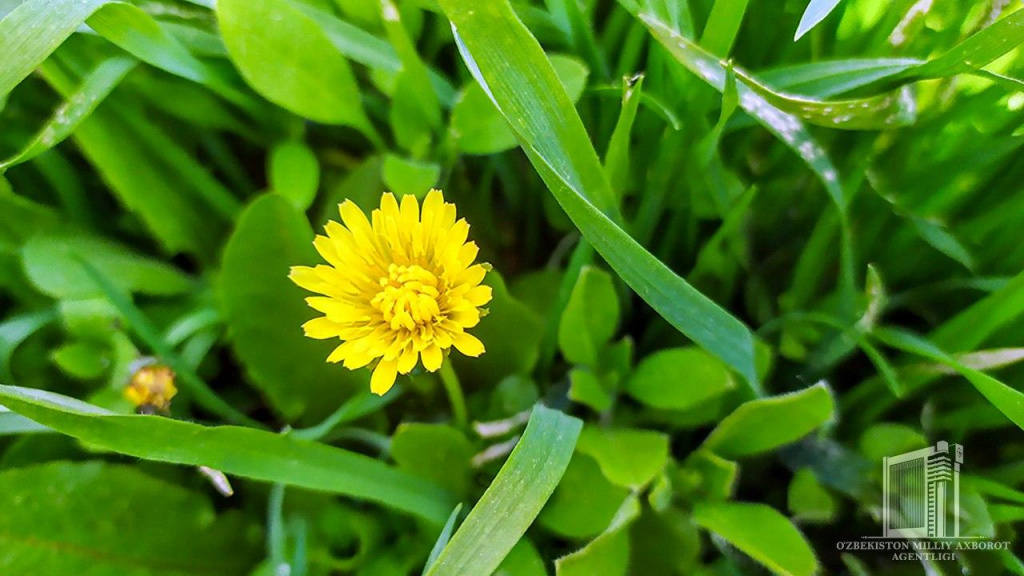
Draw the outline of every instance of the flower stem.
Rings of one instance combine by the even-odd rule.
[[[445,361],[442,365],[439,371],[440,377],[448,395],[451,403],[454,416],[456,423],[459,428],[466,428],[468,421],[465,400],[458,378],[453,369],[450,361]]]

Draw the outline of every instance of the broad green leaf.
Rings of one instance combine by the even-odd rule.
[[[735,383],[725,364],[701,349],[694,347],[660,350],[646,357],[641,361],[625,383],[624,390],[631,396],[648,406],[669,410],[686,410],[727,392],[735,388]]]
[[[105,347],[93,342],[81,340],[65,344],[55,349],[51,354],[52,361],[67,374],[73,377],[84,380],[97,378],[103,374],[110,364]]]
[[[0,324],[0,378],[11,383],[14,379],[11,371],[11,362],[15,349],[30,336],[51,322],[56,318],[56,313],[51,309],[7,315]]]
[[[597,268],[585,266],[580,272],[560,321],[558,335],[559,346],[566,359],[573,363],[597,367],[599,356],[616,331],[620,315],[618,298],[610,275]]]
[[[581,434],[577,449],[581,453],[591,456],[599,465],[603,474],[614,484],[636,490],[648,484],[663,470],[669,459],[669,439],[667,435],[649,430],[618,428],[601,428],[587,425]]]
[[[484,344],[487,352],[478,358],[469,358],[458,355],[452,356],[458,375],[470,377],[478,381],[492,383],[511,374],[529,374],[536,365],[538,358],[538,348],[543,328],[542,320],[530,308],[510,295],[500,274],[494,269],[486,275],[483,283],[492,287],[492,299],[487,307],[489,312],[473,330],[474,335]]]
[[[505,558],[492,576],[547,576],[547,572],[543,558],[528,538],[522,538]]]
[[[295,141],[281,144],[271,149],[268,167],[268,180],[272,191],[286,197],[300,212],[307,210],[314,202],[319,185],[320,173],[319,163],[313,151],[303,143]]]
[[[579,420],[539,404],[534,410],[523,436],[497,475],[439,557],[427,576],[460,576],[472,573],[491,574],[520,539],[537,516],[560,480],[570,460],[582,424]]]
[[[794,37],[794,41],[798,40],[828,16],[839,4],[841,0],[810,0],[802,16]]]
[[[196,466],[206,466],[232,475],[333,493],[376,502],[423,518],[439,525],[443,524],[455,504],[451,494],[425,480],[411,476],[366,456],[321,444],[255,429],[230,426],[209,427],[159,416],[114,414],[72,398],[44,391],[0,385],[0,404],[40,424],[99,448],[142,459]]]
[[[573,456],[556,490],[538,518],[538,523],[547,530],[564,537],[578,539],[592,537],[602,532],[609,524],[623,501],[630,494],[627,489],[613,484],[605,477],[596,461],[578,450]]]
[[[739,467],[734,461],[724,459],[711,452],[704,450],[697,450],[688,457],[673,479],[673,486],[690,502],[711,501],[723,501],[731,499],[734,493]]]
[[[312,245],[313,232],[303,215],[285,198],[276,194],[268,194],[255,199],[243,213],[225,248],[218,289],[221,307],[235,351],[254,385],[265,394],[273,407],[290,421],[305,416],[307,421],[315,421],[325,416],[367,382],[368,371],[350,371],[338,365],[326,363],[326,358],[337,343],[312,340],[303,335],[302,324],[319,313],[307,307],[303,297],[309,296],[287,278],[291,265],[312,265],[322,260]]]
[[[0,562],[0,571],[6,574],[78,574],[140,576],[178,576],[208,574],[243,576],[252,568],[259,556],[258,530],[235,511],[217,513],[208,499],[173,483],[155,478],[133,467],[95,462],[82,464],[59,462],[0,472],[0,506],[5,512],[0,518],[0,547],[4,552]]]
[[[884,457],[907,452],[927,447],[928,442],[921,432],[908,426],[901,424],[883,422],[875,424],[863,432],[858,443],[860,450],[869,461],[880,461]]]
[[[837,510],[836,502],[824,487],[819,483],[812,470],[808,468],[802,468],[795,473],[789,487],[787,496],[788,508],[796,518],[807,521],[827,523],[833,519]]]
[[[466,496],[469,486],[471,468],[470,461],[474,453],[473,448],[463,433],[449,426],[438,424],[406,423],[399,426],[392,437],[390,452],[399,468],[449,490],[461,498]]]
[[[818,564],[813,551],[805,538],[791,522],[773,508],[762,504],[746,503],[698,503],[694,509],[694,520],[702,527],[717,534],[777,574],[788,576],[811,576],[818,571]]]
[[[425,197],[428,192],[437,185],[441,174],[441,166],[435,163],[404,158],[391,154],[386,154],[382,170],[382,177],[387,190],[394,192],[397,196],[412,195],[421,199]]]
[[[450,122],[450,130],[458,141],[459,149],[465,154],[492,154],[514,148],[517,143],[516,136],[508,121],[495,106],[479,83],[471,82],[462,89],[454,105]],[[586,87],[588,71],[580,60],[564,55],[552,54],[549,59],[558,77],[573,103],[578,102]]]
[[[115,57],[102,62],[91,71],[75,92],[57,109],[49,120],[30,142],[18,153],[0,162],[0,172],[14,165],[28,161],[65,140],[95,109],[138,63],[134,59],[123,57]]]
[[[641,509],[636,495],[630,495],[625,500],[606,530],[581,549],[555,560],[556,576],[589,576],[597,574],[604,576],[625,576],[629,567],[630,547],[628,527],[640,516]]]
[[[221,33],[232,59],[248,82],[267,99],[298,115],[323,123],[347,125],[362,130],[369,138],[375,138],[376,134],[363,110],[360,92],[349,63],[334,47],[322,29],[302,11],[287,0],[222,0],[216,6]]]
[[[613,400],[609,391],[605,389],[600,376],[587,368],[579,367],[572,369],[568,374],[570,385],[568,396],[571,400],[587,405],[599,412],[607,410],[612,406]]]
[[[673,508],[659,512],[646,509],[630,528],[630,569],[632,574],[681,574],[698,573],[698,560],[702,554],[702,537],[690,514]]]
[[[760,454],[799,440],[832,418],[835,406],[831,393],[822,382],[797,392],[747,402],[741,405],[715,427],[704,443],[704,447],[723,457],[733,459]]]
[[[99,237],[82,234],[38,235],[22,248],[22,260],[27,277],[39,291],[56,298],[67,299],[78,299],[101,295],[101,291],[77,262],[77,258],[84,258],[114,282],[121,289],[128,292],[156,295],[170,295],[184,293],[193,287],[193,281],[172,266],[136,253],[125,247]]]
[[[748,328],[684,281],[647,251],[615,223],[619,220],[612,193],[580,120],[539,45],[505,1],[471,6],[448,0],[441,3],[456,32],[460,52],[471,72],[516,131],[521,145],[559,203],[593,246],[632,289],[676,328],[725,361],[743,375],[754,390],[758,389],[753,358],[753,340]]]

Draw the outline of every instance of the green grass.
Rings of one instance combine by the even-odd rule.
[[[1024,63],[1024,11],[1017,2],[953,2],[793,0],[252,0],[0,0],[0,487],[0,574],[387,576],[425,575],[577,576],[783,574],[1024,574],[1019,531],[1024,524]],[[333,344],[304,338],[301,325],[314,315],[287,276],[290,266],[317,264],[311,240],[346,198],[369,211],[385,190],[421,196],[439,187],[469,222],[495,296],[475,333],[488,349],[480,358],[459,357],[437,375],[417,369],[382,399],[368,394],[369,372],[324,362]],[[840,550],[838,543],[881,534],[882,459],[939,442],[962,444],[961,534],[1009,543],[1006,550],[961,552],[953,560],[905,561],[883,552]],[[141,357],[173,367],[179,391],[167,415],[137,415],[122,393]],[[226,473],[235,495],[221,497],[196,466]]]

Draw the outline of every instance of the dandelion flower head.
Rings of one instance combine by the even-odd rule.
[[[465,355],[475,357],[485,352],[483,344],[466,330],[475,327],[486,310],[480,309],[492,299],[491,288],[481,283],[490,266],[474,262],[479,250],[474,242],[467,242],[469,225],[464,219],[456,220],[456,205],[445,202],[441,190],[430,190],[421,207],[414,196],[406,195],[399,202],[393,194],[386,192],[369,220],[351,200],[338,206],[343,224],[330,220],[325,227],[326,236],[317,235],[313,244],[328,264],[312,267],[298,266],[291,268],[290,279],[304,289],[319,294],[305,299],[311,307],[325,315],[303,324],[306,336],[318,339],[339,339],[343,342],[328,356],[327,362],[342,362],[346,368],[356,370],[376,362],[371,379],[371,391],[382,396],[392,387],[398,374],[408,374],[420,361],[427,371],[437,371],[452,347]]]

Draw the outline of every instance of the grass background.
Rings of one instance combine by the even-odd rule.
[[[0,463],[0,574],[578,575],[1024,573],[1017,531],[1024,516],[1024,396],[1021,392],[1024,331],[1024,82],[1024,11],[1014,2],[675,0],[580,1],[344,0],[0,0]],[[331,345],[303,338],[299,326],[313,315],[286,276],[289,266],[317,262],[310,240],[345,198],[370,211],[384,190],[421,196],[439,186],[471,224],[496,297],[477,334],[489,351],[479,359],[453,357],[454,376],[414,373],[381,400],[368,394],[368,373],[323,363]],[[836,543],[880,533],[881,459],[943,440],[964,445],[960,533],[1008,543],[1004,550],[958,552],[953,560],[894,561],[891,552],[843,552]],[[174,369],[181,390],[168,416],[137,416],[121,395],[139,357],[153,357]],[[223,498],[197,465],[226,473],[235,495]]]

